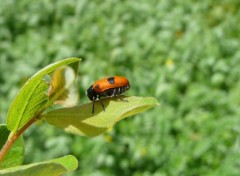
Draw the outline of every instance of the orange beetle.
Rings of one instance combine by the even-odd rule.
[[[99,100],[103,108],[104,111],[105,109],[103,102],[102,104],[101,97],[110,97],[117,96],[123,93],[129,89],[130,87],[129,81],[125,77],[121,76],[112,76],[114,77],[109,77],[98,80],[92,85],[90,86],[86,92],[86,94],[91,101],[93,102],[92,109],[92,113],[94,113],[94,106],[95,100]]]

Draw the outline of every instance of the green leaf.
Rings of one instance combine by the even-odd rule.
[[[125,118],[147,110],[148,109],[154,107],[158,105],[158,101],[154,98],[150,97],[126,97],[122,96],[120,97],[127,101],[121,101],[118,97],[114,98],[107,98],[102,100],[106,108],[104,112],[102,108],[100,102],[96,101],[95,104],[95,110],[94,114],[91,113],[92,109],[92,103],[89,103],[69,108],[65,108],[54,110],[49,112],[43,116],[48,123],[57,127],[62,128],[67,132],[79,135],[90,136],[95,136],[100,134],[104,132],[113,126],[119,121]]]
[[[12,145],[12,147],[11,148],[5,156],[3,160],[0,163],[0,169],[2,169],[15,166],[21,165],[23,161],[24,157],[24,144],[22,136]],[[5,124],[0,124],[0,149],[2,149],[2,148],[6,142],[10,133],[7,128]]]
[[[68,155],[60,158],[48,161],[37,163],[26,165],[19,166],[10,168],[3,170],[0,171],[0,176],[16,176],[14,175],[21,176],[54,176],[61,175],[69,171],[73,171],[74,170],[78,167],[78,163],[77,159],[73,156],[72,155]]]
[[[51,77],[50,87],[48,93],[48,95],[51,101],[52,101],[56,104],[60,104],[66,106],[75,106],[78,100],[78,95],[76,87],[74,84],[76,77],[76,75],[71,67],[67,66],[64,66],[59,68],[54,71]]]
[[[10,107],[7,118],[7,126],[10,131],[16,131],[22,127],[32,118],[38,113],[42,111],[48,105],[49,105],[48,97],[46,93],[49,87],[49,85],[43,80],[43,76],[50,74],[55,70],[60,67],[68,65],[74,69],[75,73],[77,73],[78,66],[80,59],[78,58],[69,58],[52,64],[42,69],[29,79],[21,89],[18,94],[13,101]]]

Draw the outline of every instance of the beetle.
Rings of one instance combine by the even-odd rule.
[[[122,76],[113,76],[111,77],[107,77],[96,81],[87,89],[86,94],[88,97],[92,102],[92,113],[94,113],[94,104],[96,100],[99,100],[101,104],[104,111],[105,111],[105,109],[104,105],[101,100],[102,97],[115,97],[123,93],[129,89],[130,88],[130,84],[128,80],[128,79]],[[122,100],[124,99],[119,98]]]

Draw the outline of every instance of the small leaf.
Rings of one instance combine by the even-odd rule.
[[[32,118],[38,113],[42,111],[48,105],[49,106],[48,96],[46,95],[47,89],[48,91],[49,85],[44,81],[43,80],[43,76],[44,76],[51,73],[58,68],[64,66],[68,65],[74,69],[75,73],[77,73],[78,64],[80,60],[81,59],[75,58],[70,58],[63,60],[50,65],[42,69],[29,79],[21,89],[18,94],[13,101],[11,105],[8,113],[7,122],[7,126],[10,131],[16,131],[22,127]]]
[[[100,104],[97,100],[95,103],[95,110],[94,114],[91,113],[92,109],[92,103],[85,104],[69,108],[64,108],[51,111],[44,115],[43,116],[48,123],[57,127],[62,128],[67,132],[79,135],[90,136],[95,136],[100,134],[104,132],[108,129],[115,125],[118,121],[123,119],[127,117],[147,110],[148,109],[158,105],[158,101],[154,98],[150,97],[128,97],[120,96],[127,101],[122,101],[118,98],[107,98],[102,100],[106,108],[104,112]]]
[[[35,175],[42,176],[53,176],[61,175],[69,171],[73,171],[74,170],[78,167],[78,163],[77,159],[73,156],[72,155],[68,155],[60,158],[48,161],[37,163],[26,165],[19,166],[10,168],[4,170],[0,170],[0,176],[11,176],[15,175],[20,176],[37,176]]]
[[[54,71],[51,77],[52,77],[50,84],[50,89],[49,87],[48,95],[51,101],[52,101],[56,104],[60,104],[66,106],[71,106],[76,105],[76,104],[78,100],[78,96],[77,92],[76,87],[74,84],[76,77],[74,70],[71,67],[65,66],[59,68]]]
[[[0,163],[0,169],[8,168],[11,167],[21,165],[23,161],[24,155],[24,144],[22,136],[13,144],[13,145],[11,148]],[[0,124],[0,149],[2,149],[2,148],[6,142],[10,133],[7,128],[5,124]]]
[[[75,156],[69,155],[59,158],[48,161],[49,162],[53,162],[63,165],[68,171],[72,171],[76,169],[77,169],[78,165],[78,162]]]

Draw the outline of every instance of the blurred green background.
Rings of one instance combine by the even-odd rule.
[[[93,138],[80,137],[64,133],[63,131],[46,124],[36,125],[27,130],[24,136],[26,145],[26,154],[25,163],[37,162],[62,156],[68,154],[74,154],[79,159],[79,166],[78,170],[67,175],[99,176],[103,175],[166,176],[179,175],[186,176],[211,175],[237,176],[240,172],[240,36],[240,0],[207,0],[203,1],[183,0],[142,0],[136,1],[116,0],[96,1],[78,0],[57,1],[43,0],[34,1],[28,0],[0,0],[0,122],[5,123],[8,107],[19,89],[29,77],[38,70],[51,63],[65,58],[74,56],[83,58],[79,68],[78,88],[81,98],[79,103],[85,103],[89,101],[84,94],[85,90],[97,79],[105,76],[124,75],[130,80],[131,88],[127,95],[146,96],[156,97],[160,101],[160,106],[136,116],[122,121],[113,128],[103,135]]]

